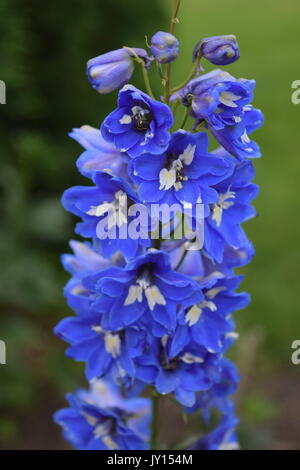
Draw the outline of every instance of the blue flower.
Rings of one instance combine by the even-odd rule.
[[[160,154],[167,148],[170,138],[169,130],[173,123],[173,117],[170,108],[164,104],[151,98],[133,86],[127,84],[119,93],[118,104],[118,108],[106,117],[101,127],[101,131],[103,136],[108,142],[112,142],[121,152],[126,152],[131,158],[136,157],[144,153],[156,154]]]
[[[135,358],[140,356],[144,351],[145,347],[150,344],[149,334],[146,329],[139,326],[134,326],[112,331],[106,330],[102,327],[103,314],[90,308],[87,315],[85,311],[77,316],[64,318],[55,328],[55,334],[62,339],[71,345],[66,351],[66,355],[77,361],[82,361],[86,363],[86,377],[89,380],[105,376],[109,376],[117,382],[132,384],[135,374]]]
[[[102,323],[103,328],[107,330],[114,330],[128,326],[147,322],[147,328],[152,330],[152,334],[160,337],[175,330],[177,323],[177,314],[180,306],[189,306],[203,298],[201,291],[197,283],[187,276],[172,270],[168,254],[151,248],[147,253],[132,260],[124,268],[112,267],[94,274],[85,279],[84,284],[86,288],[95,291],[98,296],[93,305],[93,309],[99,312],[103,312]]]
[[[54,421],[62,427],[64,436],[77,450],[144,450],[148,449],[149,431],[151,412],[151,407],[150,400],[143,398],[138,398],[128,399],[122,398],[117,389],[108,382],[100,381],[92,383],[90,391],[80,390],[74,395],[70,394],[67,397],[70,407],[62,409],[55,413],[54,417]]]
[[[205,119],[211,122],[218,128],[222,128],[229,124],[234,125],[237,118],[243,114],[243,107],[250,104],[253,98],[253,91],[255,87],[255,80],[236,79],[228,73],[220,69],[216,69],[190,81],[188,85],[180,91],[172,98],[181,97],[184,105],[191,104],[191,114],[198,120]]]
[[[249,242],[240,224],[256,215],[255,209],[250,204],[254,197],[255,198],[258,192],[258,186],[250,182],[254,177],[254,169],[252,163],[247,160],[242,161],[236,161],[234,173],[231,176],[213,187],[218,193],[218,201],[210,206],[211,211],[210,216],[205,219],[204,249],[216,262],[221,263],[223,259],[225,246],[228,245],[235,249],[244,248]]]
[[[221,355],[208,353],[206,349],[191,341],[185,346],[176,349],[177,354],[174,354],[173,349],[174,342],[180,343],[180,333],[175,332],[172,336],[167,335],[153,342],[150,348],[142,355],[136,358],[135,364],[136,368],[136,379],[147,384],[155,386],[158,393],[163,395],[172,394],[179,403],[186,407],[193,407],[197,402],[197,394],[208,390],[213,386],[216,372],[219,367]]]
[[[228,347],[237,336],[234,330],[235,326],[232,317],[233,312],[246,307],[250,300],[249,295],[245,293],[238,293],[234,291],[238,286],[243,278],[242,276],[237,276],[230,278],[226,278],[220,273],[198,280],[205,298],[198,303],[182,311],[179,321],[181,325],[178,330],[181,339],[180,344],[189,343],[191,339],[196,343],[205,348],[211,353],[222,352]],[[220,279],[216,279],[219,275]]]
[[[230,397],[236,392],[240,380],[240,376],[237,367],[227,358],[223,357],[220,361],[216,370],[213,386],[207,391],[197,393],[196,398],[196,402],[193,408],[186,408],[186,412],[191,413],[197,410],[200,410],[203,417],[208,424],[211,420],[212,410],[218,410],[223,415],[229,415],[233,409],[233,404]]]
[[[178,57],[179,53],[179,43],[177,39],[171,33],[159,31],[151,37],[151,52],[153,56],[156,61],[162,64],[168,63],[174,60]]]
[[[105,171],[110,172],[115,176],[125,176],[126,166],[124,159],[120,152],[115,148],[113,144],[109,143],[103,139],[100,130],[87,125],[85,125],[80,128],[74,128],[70,134],[68,135],[79,143],[86,149],[77,160],[77,167],[80,173],[91,179],[96,171]]]
[[[199,280],[207,277],[213,281],[226,277],[231,278],[234,274],[234,268],[245,266],[249,263],[254,255],[254,248],[252,244],[249,240],[240,248],[235,248],[225,244],[224,247],[224,254],[222,262],[218,263],[203,249],[199,250],[199,244],[183,240],[176,242],[170,240],[162,243],[162,249],[169,253],[171,261],[171,265],[174,269],[183,258],[180,268],[180,271]],[[185,254],[186,249],[188,249],[188,253]]]
[[[248,105],[243,108],[243,118],[237,118],[237,124],[226,126],[220,129],[217,128],[209,124],[209,128],[216,139],[228,152],[240,159],[249,158],[259,158],[261,154],[258,144],[254,141],[250,139],[249,135],[258,128],[262,126],[264,121],[264,117],[261,111]]]
[[[92,59],[87,62],[87,71],[88,79],[94,89],[101,94],[106,94],[118,89],[127,83],[130,79],[134,70],[134,61],[135,57],[138,57],[144,61],[147,68],[149,68],[150,60],[145,50],[137,48],[121,48],[98,56]]]
[[[88,275],[108,267],[113,262],[109,259],[104,259],[100,254],[95,251],[89,243],[82,243],[74,240],[69,243],[74,253],[75,254],[66,254],[62,255],[62,263],[65,269],[73,275],[64,288],[64,295],[66,296],[68,304],[75,312],[79,312],[87,315],[92,297],[91,292],[84,287],[81,280]],[[114,257],[114,261],[122,264],[123,260],[119,255],[118,260]]]
[[[232,273],[234,268],[241,267],[249,264],[253,257],[255,253],[254,247],[252,243],[247,239],[243,245],[239,248],[235,248],[226,244],[225,244],[224,248],[223,259],[221,263],[218,266],[222,272],[230,276]]]
[[[257,158],[261,156],[259,148],[257,144],[249,138],[249,134],[262,125],[263,121],[263,116],[261,112],[251,106],[255,84],[255,80],[236,79],[226,72],[219,70],[213,70],[213,71],[193,80],[183,89],[173,96],[173,100],[179,97],[186,106],[191,106],[191,114],[196,120],[195,127],[204,122],[217,140],[228,152],[239,158]]]
[[[224,415],[221,420],[217,427],[212,431],[206,435],[202,437],[191,446],[189,450],[238,450],[239,446],[235,430],[239,422],[234,413],[234,410],[232,412]]]
[[[232,172],[232,166],[229,160],[223,159],[208,153],[208,136],[204,133],[193,134],[180,130],[173,134],[168,148],[162,155],[156,156],[144,155],[137,159],[131,161],[129,168],[130,176],[138,185],[138,192],[142,202],[153,203],[166,203],[170,206],[177,203],[181,204],[183,208],[187,205],[199,203],[208,204],[217,201],[218,196],[212,186],[223,179]]]
[[[134,257],[139,251],[141,245],[149,245],[147,227],[141,227],[141,236],[135,240],[128,235],[129,225],[134,216],[128,216],[128,209],[132,203],[138,204],[139,200],[132,189],[126,182],[119,178],[113,177],[109,174],[102,172],[96,172],[93,178],[96,186],[79,186],[73,187],[65,191],[62,198],[62,203],[65,209],[82,218],[82,222],[76,225],[76,232],[84,237],[90,237],[94,239],[98,239],[101,246],[101,250],[104,257],[109,257],[117,251],[121,251],[125,257],[130,258]]]
[[[98,253],[94,250],[90,243],[84,243],[73,240],[71,240],[69,244],[72,249],[74,254],[66,254],[62,255],[62,263],[65,269],[72,274],[75,278],[81,279],[88,274],[98,271],[107,267],[111,264],[110,260],[105,259]]]
[[[196,45],[194,49],[193,56],[193,62],[198,58],[199,53],[211,63],[217,65],[227,65],[234,62],[239,59],[240,56],[239,49],[236,37],[233,35],[224,35],[218,36],[208,37],[200,40]]]

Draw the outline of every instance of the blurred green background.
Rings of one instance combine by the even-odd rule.
[[[0,106],[1,128],[0,152],[1,156],[0,297],[1,313],[0,338],[7,343],[7,365],[0,365],[0,448],[63,448],[64,444],[51,417],[54,410],[63,404],[63,394],[83,382],[83,366],[63,357],[65,346],[53,336],[52,329],[58,320],[69,313],[62,295],[62,288],[68,277],[60,266],[59,255],[68,250],[67,241],[71,238],[74,220],[61,209],[59,200],[63,190],[74,184],[85,184],[75,168],[75,160],[82,150],[66,135],[71,128],[86,124],[97,126],[114,105],[116,94],[101,97],[90,88],[85,75],[85,61],[96,55],[123,45],[144,47],[144,36],[167,28],[171,0],[144,2],[129,0],[116,0],[59,2],[55,0],[43,6],[36,0],[2,0],[0,6],[0,79],[5,81],[7,88],[7,104]],[[300,337],[300,318],[298,304],[300,252],[298,243],[299,227],[297,189],[300,169],[298,132],[300,107],[291,103],[291,83],[300,78],[298,55],[300,18],[299,0],[273,0],[242,2],[235,0],[205,2],[198,0],[183,0],[177,32],[181,45],[180,57],[174,67],[174,83],[183,79],[189,70],[193,46],[201,37],[233,33],[238,37],[242,58],[227,69],[234,75],[257,79],[255,105],[263,110],[266,116],[266,125],[254,136],[263,149],[264,158],[256,162],[257,180],[262,192],[255,203],[260,216],[245,227],[255,245],[257,254],[251,265],[242,271],[247,275],[242,287],[253,295],[249,309],[237,314],[240,338],[232,354],[240,366],[244,377],[239,396],[242,424],[240,431],[243,448],[300,448],[300,404],[298,398],[300,391],[300,368],[291,364],[291,342]],[[137,85],[142,86],[138,70],[134,78]],[[159,81],[155,78],[155,87],[159,90]]]

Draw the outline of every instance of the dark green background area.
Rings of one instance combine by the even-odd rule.
[[[68,251],[68,241],[72,236],[74,219],[63,211],[59,201],[63,190],[74,184],[85,184],[85,180],[76,172],[75,162],[81,148],[66,135],[72,128],[87,124],[98,126],[104,117],[115,105],[116,94],[100,97],[87,83],[84,64],[91,57],[123,45],[145,47],[144,36],[167,28],[171,0],[144,2],[129,0],[52,1],[44,4],[35,0],[2,0],[0,6],[0,79],[5,81],[7,88],[7,104],[0,106],[1,131],[0,148],[1,161],[0,182],[1,201],[0,250],[0,299],[1,311],[0,338],[7,342],[7,366],[0,366],[0,447],[5,448],[58,448],[63,445],[58,430],[51,422],[51,413],[63,403],[63,394],[83,383],[83,366],[64,357],[64,345],[53,336],[52,330],[57,321],[69,313],[62,295],[62,288],[68,277],[61,268],[59,258],[61,253]],[[300,447],[300,424],[296,422],[300,367],[292,366],[290,359],[292,341],[300,337],[299,294],[299,251],[298,182],[300,169],[298,132],[300,107],[291,103],[291,83],[300,78],[299,49],[300,6],[297,0],[271,0],[244,2],[236,0],[205,2],[198,0],[183,0],[177,37],[181,44],[180,56],[174,67],[174,83],[183,79],[190,69],[192,48],[201,37],[233,33],[238,37],[242,59],[226,69],[235,76],[257,79],[255,105],[263,110],[266,116],[266,125],[254,135],[263,150],[264,158],[256,162],[257,179],[262,191],[256,202],[259,217],[247,224],[246,229],[256,248],[257,254],[251,265],[242,271],[247,275],[242,287],[252,294],[252,303],[246,310],[237,314],[241,336],[233,354],[247,379],[241,389],[240,410],[245,424],[241,429],[243,447],[270,446]],[[139,69],[134,76],[135,85],[142,86]],[[159,94],[159,80],[155,79],[154,87]],[[207,72],[212,66],[205,64]]]

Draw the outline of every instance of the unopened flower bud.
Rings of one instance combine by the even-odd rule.
[[[159,31],[152,37],[151,42],[151,52],[156,61],[163,64],[170,62],[176,59],[179,53],[179,41],[172,34],[165,32]]]
[[[106,94],[111,92],[120,88],[129,81],[134,70],[134,58],[140,58],[144,60],[147,67],[149,66],[150,60],[145,50],[137,48],[128,48],[124,47],[101,55],[89,60],[87,63],[87,72],[88,78],[93,88],[101,94]]]
[[[234,62],[239,59],[240,56],[239,49],[236,37],[233,35],[225,35],[223,36],[216,36],[205,38],[200,40],[195,47],[193,54],[193,62],[196,60],[199,54],[204,57],[213,64],[218,65],[227,65]]]

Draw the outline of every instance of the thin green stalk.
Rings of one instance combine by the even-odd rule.
[[[199,132],[202,128],[204,128],[206,124],[206,122],[204,119],[197,127],[193,129],[194,134],[195,132]]]
[[[176,112],[178,108],[179,105],[181,104],[179,100],[177,100],[173,105],[173,115],[175,119]]]
[[[124,46],[124,48],[129,50],[134,57],[135,60],[140,64],[142,68],[142,72],[146,90],[149,95],[154,99],[155,99],[154,95],[152,91],[149,78],[147,69],[144,60],[140,57],[138,55],[133,49],[127,46]]]
[[[157,69],[162,82],[162,85],[165,86],[165,76],[163,71],[162,64],[161,64],[157,62],[156,63]]]
[[[160,249],[161,241],[162,227],[162,223],[159,221],[157,229],[158,231],[157,235],[159,236],[156,238],[154,238],[153,247],[158,250]],[[155,233],[154,231],[153,233]]]
[[[180,127],[178,128],[183,129],[184,129],[186,123],[189,116],[190,111],[190,107],[186,107],[185,110],[184,117]]]
[[[202,57],[201,54],[199,54],[197,60],[196,60],[190,73],[183,83],[175,87],[171,90],[171,94],[172,94],[179,90],[183,88],[193,79],[197,72]]]
[[[160,239],[158,238],[156,239],[154,239],[154,241],[153,245],[155,249],[159,250],[160,248]]]
[[[183,262],[187,254],[188,250],[186,249],[185,249],[180,259],[175,268],[175,272],[176,271],[179,269]]]
[[[177,16],[179,11],[181,0],[173,0],[173,5],[171,18],[169,30],[170,34],[174,35],[176,26],[177,22],[178,24],[178,20]],[[169,103],[170,95],[170,88],[171,72],[172,62],[168,62],[166,69],[165,84],[165,92],[164,101],[167,105]]]
[[[149,96],[151,96],[151,98],[155,99],[154,95],[152,91],[148,74],[145,64],[143,60],[142,63],[140,62],[141,64],[143,77],[145,85],[146,90]]]

